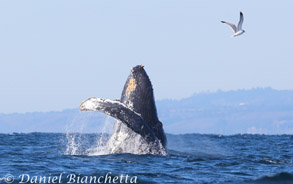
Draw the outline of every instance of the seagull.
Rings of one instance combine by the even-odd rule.
[[[233,28],[234,34],[231,36],[234,37],[238,36],[244,33],[246,31],[242,29],[242,25],[244,20],[243,14],[244,13],[240,12],[240,18],[237,28],[234,24],[223,21],[221,21],[221,22],[226,24],[230,26],[231,26],[232,30]]]

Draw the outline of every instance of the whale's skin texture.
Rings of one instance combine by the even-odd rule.
[[[111,116],[117,120],[114,126],[114,131],[108,143],[111,153],[120,153],[137,152],[133,150],[133,144],[139,144],[140,141],[142,146],[137,147],[142,150],[137,153],[148,154],[159,154],[163,155],[166,154],[166,146],[167,142],[162,123],[159,121],[155,104],[153,90],[151,82],[147,74],[142,65],[137,65],[131,69],[130,75],[128,77],[123,89],[120,100],[106,100],[102,98],[97,98],[95,97],[89,98],[82,102],[80,106],[80,110],[85,111],[99,111]]]

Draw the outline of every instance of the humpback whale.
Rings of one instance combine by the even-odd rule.
[[[108,154],[119,153],[148,154],[166,155],[166,144],[167,142],[162,123],[158,119],[154,98],[152,85],[143,65],[137,65],[131,69],[131,71],[124,86],[120,100],[112,100],[94,97],[84,100],[80,105],[80,111],[99,111],[115,118],[114,130],[107,144],[107,150]]]

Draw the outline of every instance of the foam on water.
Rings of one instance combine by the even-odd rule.
[[[167,154],[164,147],[162,145],[158,139],[155,143],[150,143],[146,142],[144,138],[140,135],[134,132],[121,122],[120,121],[116,121],[114,131],[107,144],[108,152],[109,154],[120,153],[143,154],[145,154],[166,155]]]
[[[107,116],[100,131],[101,132],[92,138],[95,140],[89,140],[87,136],[84,135],[84,130],[87,124],[87,120],[91,117],[91,113],[79,113],[77,117],[67,126],[66,137],[66,144],[65,155],[86,155],[90,156],[103,155],[124,153],[139,154],[137,155],[146,154],[167,155],[165,148],[162,145],[159,140],[153,143],[147,143],[142,136],[134,132],[121,122],[116,120],[109,116]]]

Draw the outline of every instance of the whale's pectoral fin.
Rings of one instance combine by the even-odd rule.
[[[100,98],[93,97],[87,99],[80,104],[80,110],[83,111],[99,111],[111,116],[119,120],[125,124],[135,132],[141,135],[145,138],[151,141],[155,141],[156,137],[149,126],[148,125],[139,114],[130,109],[124,104],[119,101],[111,100]]]

